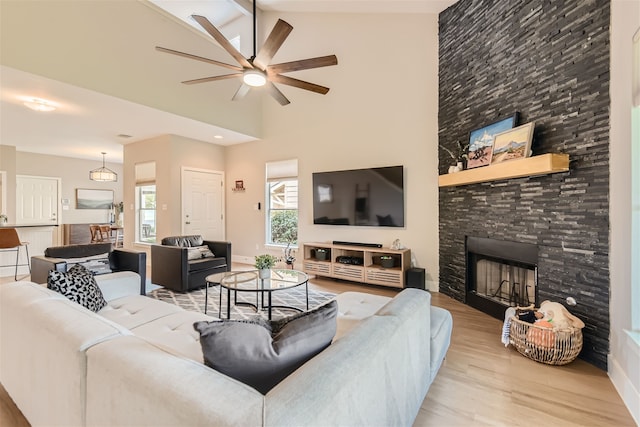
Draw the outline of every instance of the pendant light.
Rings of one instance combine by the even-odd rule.
[[[106,152],[102,152],[103,159],[103,163],[102,167],[90,171],[89,176],[90,180],[102,182],[117,182],[117,174],[113,171],[105,166],[105,158]]]

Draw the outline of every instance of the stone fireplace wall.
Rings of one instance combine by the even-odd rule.
[[[461,301],[465,299],[465,236],[487,237],[539,245],[539,299],[563,302],[570,295],[579,303],[570,310],[585,321],[584,347],[580,357],[606,370],[609,341],[609,211],[609,42],[610,3],[602,0],[575,0],[561,1],[539,0],[461,0],[440,14],[439,51],[439,144],[453,151],[459,141],[468,142],[470,131],[519,112],[519,124],[535,121],[533,155],[548,153],[568,153],[571,161],[570,172],[453,187],[441,188],[439,194],[439,217],[440,291]],[[439,174],[445,174],[453,160],[442,147],[439,151]]]

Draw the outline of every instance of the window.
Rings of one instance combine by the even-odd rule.
[[[136,188],[136,222],[135,226],[136,236],[135,241],[141,243],[156,243],[156,195],[155,172],[155,162],[135,164]]]
[[[267,177],[267,204],[266,227],[267,233],[266,240],[268,244],[282,245],[284,246],[288,244],[297,245],[298,237],[298,190],[297,167],[297,160],[286,160],[288,161],[271,162],[267,163],[266,167]]]
[[[137,230],[137,237],[136,241],[144,243],[156,243],[156,187],[155,183],[150,185],[144,185],[136,186],[136,203],[138,207]]]

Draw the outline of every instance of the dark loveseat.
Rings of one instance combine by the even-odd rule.
[[[81,244],[52,247],[46,249],[43,256],[35,256],[31,257],[31,281],[38,283],[47,283],[48,272],[54,270],[66,273],[69,262],[79,259],[104,255],[108,256],[109,267],[113,272],[126,271],[131,271],[140,274],[141,287],[140,291],[141,295],[145,295],[146,270],[146,252],[140,252],[121,249],[113,249],[111,243],[95,243],[91,244]]]
[[[174,236],[162,238],[161,245],[151,245],[151,275],[153,283],[178,292],[184,292],[205,286],[205,279],[209,274],[230,271],[231,265],[231,242],[207,241],[199,235],[190,235],[188,236]]]

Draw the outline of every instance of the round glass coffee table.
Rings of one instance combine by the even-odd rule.
[[[272,302],[272,295],[274,292],[293,288],[303,285],[305,286],[306,306],[306,310],[309,310],[308,287],[308,276],[304,273],[296,270],[284,269],[271,269],[269,278],[260,278],[257,270],[249,271],[229,272],[224,275],[219,283],[221,287],[220,292],[219,317],[222,317],[222,288],[227,289],[227,319],[230,319],[231,301],[231,292],[234,291],[234,305],[248,305],[254,307],[256,311],[263,309],[267,310],[268,320],[272,320],[272,308],[278,308],[289,309],[302,312],[306,311],[298,307],[283,305],[274,305]],[[237,292],[252,292],[256,294],[256,303],[237,301]]]

